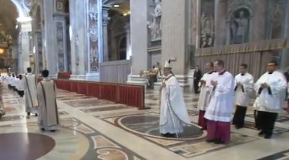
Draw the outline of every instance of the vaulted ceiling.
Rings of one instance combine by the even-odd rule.
[[[16,20],[18,16],[17,8],[15,7],[14,3],[10,0],[0,0],[0,23],[2,26],[3,30],[4,30],[6,35],[11,35],[14,40],[18,39],[17,38],[18,33],[18,29],[15,28],[16,24]]]

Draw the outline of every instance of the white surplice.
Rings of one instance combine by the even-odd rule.
[[[59,118],[57,105],[56,98],[56,88],[55,83],[51,80],[46,78],[37,85],[37,94],[39,102],[39,109],[38,107],[39,114],[38,121],[40,128],[47,130],[56,130],[59,124]]]
[[[285,106],[285,102],[284,100],[286,91],[287,83],[285,77],[282,72],[277,71],[275,71],[271,74],[267,73],[263,74],[255,84],[254,86],[255,90],[258,95],[258,96],[255,101],[254,106],[258,111],[263,111],[268,112],[277,113]],[[263,83],[267,83],[270,88],[271,89],[261,89],[260,93],[260,88]]]
[[[184,100],[182,91],[176,77],[174,75],[170,74],[165,78],[163,82],[166,86],[161,90],[161,96],[160,117],[160,133],[162,134],[166,134],[168,133],[173,134],[178,133],[182,133],[184,129],[183,128],[190,125],[190,120]]]
[[[224,74],[214,73],[213,80],[218,82],[217,86],[213,89],[210,101],[207,109],[205,114],[205,118],[212,121],[229,122],[232,120],[232,114],[234,110],[234,78],[231,73],[227,72],[223,73]]]
[[[37,97],[36,88],[37,83],[35,75],[29,73],[23,78],[24,88],[25,102],[26,112],[33,112],[37,109],[35,107],[39,106],[38,105]]]
[[[20,81],[20,79],[18,79],[17,86],[17,90],[20,91],[24,91],[24,80],[23,77]]]
[[[254,80],[252,75],[248,73],[243,74],[245,75],[239,74],[235,77],[235,104],[239,106],[246,107],[250,106],[249,105],[249,104],[253,90],[254,90]],[[243,85],[241,86],[237,86],[237,83],[241,83]]]
[[[205,73],[202,78],[201,80],[206,81],[206,84],[201,86],[200,91],[199,99],[198,104],[198,109],[204,111],[205,111],[209,103],[210,96],[211,90],[212,92],[213,86],[211,84],[212,79],[213,81],[214,73],[212,72],[208,73]]]

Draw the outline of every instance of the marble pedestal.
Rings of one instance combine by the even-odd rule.
[[[142,77],[139,76],[141,75],[134,75],[130,74],[129,76],[128,74],[128,79],[127,83],[130,84],[145,85],[146,85],[145,79]]]
[[[86,76],[86,80],[89,81],[100,81],[100,74],[98,73],[87,73]]]
[[[86,75],[71,75],[70,81],[71,80],[86,80]]]
[[[58,73],[54,74],[49,74],[49,78],[53,79],[57,79],[58,75]]]

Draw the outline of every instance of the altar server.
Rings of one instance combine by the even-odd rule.
[[[218,73],[214,73],[213,80],[210,82],[213,87],[212,94],[209,105],[206,111],[205,116],[207,120],[207,129],[208,133],[207,138],[207,142],[213,142],[217,144],[226,144],[230,142],[230,123],[232,119],[232,115],[234,108],[234,78],[231,73],[230,73],[224,69],[224,62],[221,60],[219,60],[214,63],[214,69]]]
[[[244,122],[246,114],[247,108],[249,105],[250,100],[251,98],[252,92],[254,89],[254,83],[253,76],[247,72],[247,68],[248,68],[247,64],[241,64],[240,67],[240,74],[238,74],[235,78],[235,101],[236,109],[235,114],[233,119],[233,123],[237,129],[244,127]]]
[[[12,76],[10,80],[11,88],[14,92],[15,90],[15,83],[16,85],[15,80],[16,78],[14,74],[12,74]]]
[[[43,80],[37,85],[37,94],[39,102],[39,113],[38,122],[41,129],[41,130],[46,131],[50,131],[54,132],[58,127],[59,125],[59,118],[57,105],[56,98],[56,87],[54,81],[48,78],[49,74],[49,70],[43,70],[42,73]]]
[[[19,96],[22,97],[24,96],[24,83],[23,76],[21,75],[19,75],[19,78],[17,84],[17,88]]]
[[[277,119],[279,111],[284,107],[285,92],[287,85],[287,83],[285,77],[281,72],[277,70],[278,65],[276,61],[271,61],[267,66],[267,72],[261,76],[257,82],[255,84],[255,90],[258,96],[255,101],[254,106],[256,108],[257,112],[257,128],[260,130],[259,135],[264,135],[265,138],[268,139],[272,137],[275,122]]]
[[[206,109],[209,103],[210,95],[211,91],[213,88],[213,86],[211,84],[212,79],[214,74],[213,74],[214,72],[213,67],[214,69],[214,65],[211,61],[210,63],[207,63],[206,66],[207,73],[205,73],[201,79],[199,84],[200,88],[200,94],[198,103],[199,115],[198,121],[198,125],[202,127],[202,130],[206,130],[207,128],[206,122],[207,124],[207,122],[205,118],[204,117]]]
[[[160,133],[165,137],[178,137],[180,133],[184,132],[184,127],[185,127],[190,125],[190,121],[184,100],[182,91],[177,79],[172,72],[172,68],[170,65],[170,61],[166,61],[164,67],[164,75],[165,77],[162,83],[161,92],[160,113]]]
[[[26,69],[28,73],[25,77],[24,75],[24,88],[25,100],[25,104],[27,116],[29,118],[31,113],[34,113],[36,117],[37,116],[37,112],[36,108],[38,105],[37,97],[36,88],[37,83],[35,75],[31,73],[32,71],[32,69],[30,67]]]

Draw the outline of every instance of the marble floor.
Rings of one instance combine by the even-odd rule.
[[[257,132],[254,128],[252,109],[249,109],[246,119],[246,127],[242,129],[237,130],[232,127],[232,140],[230,144],[224,145],[209,144],[205,142],[206,131],[201,131],[197,125],[193,125],[185,130],[185,132],[178,138],[164,138],[159,136],[158,129],[158,118],[159,114],[158,105],[158,92],[154,91],[147,91],[146,96],[146,106],[151,108],[146,110],[139,110],[133,107],[128,106],[64,91],[58,90],[58,104],[61,123],[61,128],[55,133],[40,131],[37,125],[37,117],[26,118],[24,108],[24,100],[4,86],[3,93],[3,101],[6,114],[0,121],[0,160],[32,160],[36,159],[45,160],[138,160],[183,160],[187,159],[202,160],[216,159],[225,160],[289,160],[289,117],[284,112],[279,116],[274,133],[274,138],[267,140],[258,136]],[[198,111],[197,113],[196,104],[199,98],[191,93],[185,93],[184,96],[192,123],[196,124]]]

